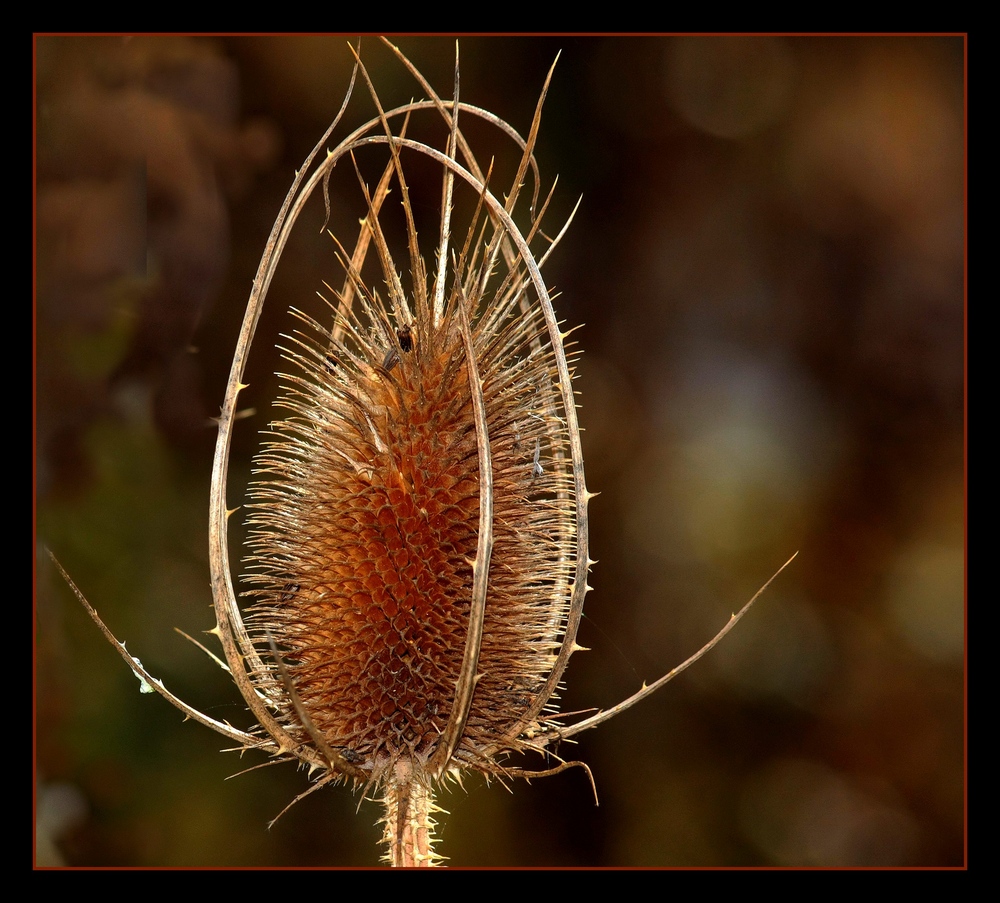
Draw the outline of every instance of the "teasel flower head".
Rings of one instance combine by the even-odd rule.
[[[278,407],[284,418],[270,425],[250,493],[245,613],[224,592],[219,628],[231,667],[236,655],[265,749],[301,759],[322,773],[318,785],[347,777],[384,797],[387,856],[393,864],[432,864],[433,792],[438,783],[467,769],[495,777],[522,773],[507,761],[510,754],[543,750],[555,730],[555,695],[570,655],[588,585],[587,501],[570,358],[540,268],[555,241],[543,234],[537,165],[533,153],[541,116],[541,99],[526,138],[491,114],[458,101],[457,67],[454,99],[442,100],[397,50],[430,98],[385,111],[361,61],[357,63],[378,115],[339,144],[291,196],[263,263],[247,317],[252,323],[296,211],[316,186],[324,189],[334,167],[353,169],[367,210],[352,250],[337,242],[345,277],[340,289],[327,288],[324,320],[296,312],[298,326],[282,348],[290,366]],[[407,169],[417,157],[432,160],[440,171],[441,219],[429,263],[421,249],[407,182]],[[498,193],[464,137],[462,122],[483,119],[519,154],[514,182]],[[419,116],[444,122],[442,149],[407,136]],[[375,183],[358,163],[375,148],[382,152]],[[389,220],[399,214],[404,247],[393,247]],[[224,447],[234,406],[227,399],[219,442]],[[241,344],[230,389],[240,386]],[[515,221],[516,211],[528,207],[523,229]]]
[[[307,766],[313,783],[296,800],[330,783],[348,781],[384,802],[385,859],[393,865],[428,866],[442,858],[433,847],[438,785],[470,771],[501,780],[552,774],[583,763],[560,759],[555,744],[616,715],[656,690],[707,652],[731,629],[763,589],[706,646],[674,670],[615,706],[569,725],[556,705],[589,588],[588,501],[570,351],[540,270],[569,223],[552,237],[541,230],[551,191],[544,198],[534,153],[548,78],[525,136],[489,112],[459,100],[457,52],[453,98],[445,101],[396,47],[384,41],[427,98],[385,110],[359,56],[342,109],[297,174],[270,235],[249,300],[221,413],[211,490],[210,549],[216,628],[230,672],[258,725],[247,732],[205,715],[174,696],[126,651],[63,571],[90,614],[144,684],[237,745]],[[226,489],[230,447],[248,354],[266,294],[293,225],[308,198],[319,189],[329,210],[339,197],[328,192],[333,172],[349,174],[366,210],[352,247],[333,237],[343,273],[342,285],[324,289],[325,311],[315,316],[293,309],[296,327],[283,342],[285,388],[257,459],[250,493],[242,609],[230,575]],[[406,173],[429,161],[439,173],[440,215],[428,256],[420,242]],[[483,124],[516,153],[515,177],[497,190],[462,129]],[[342,118],[360,73],[376,114],[323,156],[321,152]],[[439,122],[440,147],[410,136],[419,116]],[[374,175],[360,167],[380,153]],[[542,754],[534,771],[522,754]]]

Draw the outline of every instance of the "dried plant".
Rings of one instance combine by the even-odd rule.
[[[672,672],[612,708],[568,725],[556,709],[557,691],[576,643],[590,568],[586,487],[571,364],[541,268],[568,224],[552,239],[540,227],[552,192],[542,203],[534,151],[548,79],[526,137],[486,110],[459,101],[458,63],[452,100],[443,100],[398,49],[385,42],[429,98],[385,111],[360,57],[341,111],[298,173],[271,233],[250,297],[223,405],[212,481],[210,541],[216,629],[229,670],[259,725],[246,732],[202,714],[172,695],[117,641],[71,580],[73,590],[149,691],[156,690],[189,716],[228,737],[240,750],[261,750],[277,761],[297,760],[308,768],[314,783],[296,799],[343,778],[384,801],[385,859],[396,866],[429,866],[442,858],[434,849],[435,789],[468,769],[495,778],[549,775],[585,763],[560,759],[553,745],[612,717],[657,689],[712,648],[752,604],[753,599],[709,644]],[[283,352],[293,367],[278,405],[286,419],[271,425],[250,492],[245,614],[237,604],[228,557],[226,488],[230,443],[245,364],[262,306],[285,243],[306,200],[320,187],[330,212],[329,178],[336,166],[352,168],[367,211],[352,251],[337,243],[345,277],[340,290],[328,289],[326,324],[302,312]],[[440,225],[430,269],[421,253],[405,170],[421,157],[441,169]],[[506,192],[494,191],[461,126],[480,119],[519,149],[518,169]],[[340,121],[360,72],[378,114],[321,158],[321,150]],[[413,117],[433,117],[443,123],[443,150],[408,136]],[[402,217],[409,288],[391,248],[391,211]],[[366,184],[358,159],[379,149],[383,155],[377,184]],[[545,766],[534,771],[510,763],[512,754],[542,754]],[[513,217],[529,184],[525,229]],[[469,218],[454,240],[459,209]]]

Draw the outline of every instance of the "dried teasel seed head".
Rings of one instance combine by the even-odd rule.
[[[464,304],[481,384],[492,469],[493,542],[476,683],[465,731],[453,753],[453,764],[493,773],[495,753],[507,750],[556,662],[570,602],[577,538],[570,443],[560,405],[555,351],[536,306],[521,310],[526,288],[519,286],[481,297],[452,292],[437,325],[427,308],[413,311],[413,326],[395,325],[380,299],[366,300],[344,322],[344,338],[302,315],[305,328],[287,354],[299,366],[278,406],[289,415],[276,425],[256,464],[261,477],[252,490],[249,577],[254,602],[247,625],[262,651],[273,636],[302,705],[317,731],[373,775],[385,774],[404,756],[419,776],[434,754],[453,706],[469,631],[482,492],[475,411],[461,323]],[[297,713],[286,705],[280,716],[296,730]],[[331,348],[341,365],[331,369],[323,365]],[[469,274],[453,273],[453,286],[460,287]],[[389,316],[386,330],[372,326]]]
[[[534,145],[543,107],[540,99],[527,139],[483,110],[437,96],[396,50],[431,98],[385,112],[369,81],[377,116],[330,152],[291,209],[340,164],[353,170],[367,209],[353,253],[340,252],[346,275],[342,289],[328,291],[324,316],[294,312],[299,325],[282,350],[292,366],[256,466],[250,501],[245,617],[225,598],[219,608],[224,646],[243,657],[244,694],[278,749],[325,771],[321,783],[345,776],[379,789],[385,800],[389,859],[398,864],[432,864],[432,786],[466,768],[489,776],[521,773],[504,762],[511,753],[545,749],[544,735],[556,732],[554,695],[570,655],[587,586],[586,490],[570,363],[532,243],[547,251],[554,242],[542,234]],[[419,244],[406,174],[413,161],[430,158],[441,170],[441,222],[430,268]],[[496,194],[462,133],[461,122],[485,119],[516,152],[517,170],[512,186]],[[447,125],[443,150],[406,136],[415,116],[429,116]],[[405,289],[390,241],[398,216],[410,277]],[[359,161],[381,151],[373,189]],[[262,262],[257,285],[267,283],[277,255]],[[241,370],[235,367],[231,385],[240,388]]]

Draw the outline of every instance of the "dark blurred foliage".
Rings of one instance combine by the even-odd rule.
[[[671,668],[710,638],[794,550],[799,557],[722,646],[655,697],[561,751],[591,764],[601,801],[597,808],[582,770],[506,788],[474,778],[443,796],[442,850],[454,865],[961,865],[964,855],[964,473],[963,469],[964,49],[962,38],[478,38],[461,40],[461,96],[527,130],[546,71],[561,49],[537,149],[544,179],[561,176],[549,231],[583,194],[579,215],[545,272],[584,352],[577,371],[591,507],[594,574],[580,641],[594,651],[573,657],[562,702],[568,712],[609,705]],[[353,62],[343,38],[146,38],[37,38],[37,502],[39,547],[50,546],[117,634],[172,690],[215,717],[248,727],[243,704],[224,672],[171,628],[197,636],[213,626],[206,545],[213,428],[246,298],[263,245],[294,171],[339,108]],[[183,720],[163,699],[145,695],[40,552],[37,564],[36,702],[39,862],[79,865],[365,865],[377,862],[378,808],[341,787],[311,795],[268,831],[266,823],[308,783],[288,764],[224,779],[260,761],[220,753],[221,738]],[[285,310],[339,277],[330,239],[309,233],[287,252],[259,332],[246,403],[258,409],[237,431],[230,502],[237,504],[275,387],[273,343],[290,322]],[[398,43],[443,95],[453,84],[454,40],[404,37]],[[386,103],[401,103],[419,89],[373,38],[361,50]],[[333,230],[350,242],[357,225],[334,202]],[[355,124],[372,109],[362,87],[347,118]]]

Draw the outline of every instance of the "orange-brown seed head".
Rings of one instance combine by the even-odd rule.
[[[341,367],[324,366],[332,336],[316,325],[307,352],[295,355],[303,369],[281,403],[292,415],[274,427],[274,438],[257,462],[269,478],[255,487],[251,547],[255,603],[247,624],[260,641],[273,636],[287,667],[287,673],[314,728],[351,763],[377,778],[403,757],[418,776],[432,754],[451,713],[466,643],[479,525],[479,460],[468,368],[454,308],[440,325],[399,326],[401,338],[391,367],[375,365],[387,358],[381,333],[352,324],[356,347],[333,348]],[[573,510],[567,499],[564,444],[545,407],[553,393],[552,351],[538,316],[516,312],[501,329],[472,331],[483,389],[494,479],[493,551],[477,682],[466,729],[454,756],[455,763],[492,774],[495,755],[518,748],[518,726],[552,669],[569,600],[567,568],[574,552]],[[307,739],[290,704],[281,713],[291,731]]]

